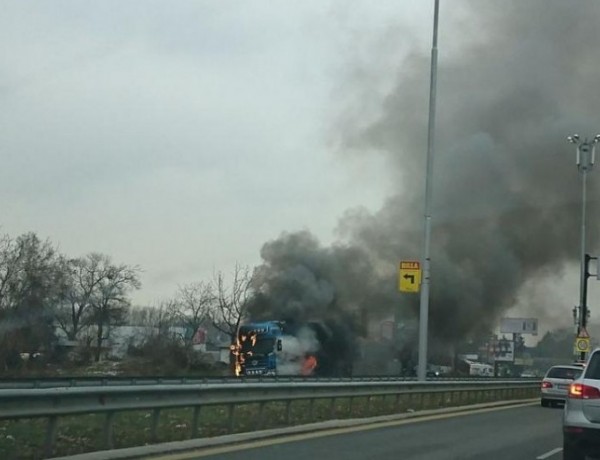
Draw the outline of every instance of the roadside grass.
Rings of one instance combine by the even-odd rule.
[[[491,401],[494,396],[483,391],[476,396],[462,392],[451,392],[422,394],[418,393],[388,396],[347,398],[304,400],[293,401],[288,405],[284,402],[271,401],[262,405],[258,403],[236,405],[232,417],[228,406],[206,406],[201,409],[196,437],[212,437],[227,434],[290,426],[334,419],[361,418]],[[153,412],[144,410],[117,413],[114,419],[113,430],[114,448],[134,447],[153,443],[190,439],[192,431],[193,409],[189,408],[161,409],[154,437],[152,431]],[[101,450],[105,448],[103,430],[106,416],[102,414],[59,417],[54,457]],[[37,460],[43,458],[43,448],[47,424],[47,419],[29,419],[13,421],[0,421],[0,460]]]

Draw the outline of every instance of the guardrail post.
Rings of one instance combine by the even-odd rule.
[[[366,414],[367,416],[370,415],[371,411],[371,396],[367,396],[366,409]]]
[[[234,427],[234,420],[235,404],[230,404],[228,407],[228,426],[227,424],[228,433],[233,433]]]
[[[115,414],[114,410],[106,413],[103,432],[104,436],[104,444],[105,448],[109,450],[114,448],[113,429]]]
[[[198,435],[199,421],[201,413],[202,407],[203,406],[195,406],[194,408],[192,420],[191,433],[191,439],[195,439]]]
[[[335,404],[336,399],[335,397],[331,398],[331,399],[329,411],[329,418],[332,419],[335,417],[336,413],[336,409]]]
[[[310,422],[314,421],[314,398],[311,398],[309,402],[309,420]]]
[[[354,397],[350,396],[349,401],[349,406],[348,411],[349,409],[349,415],[351,419],[353,413]]]
[[[263,401],[259,403],[258,423],[257,425],[259,430],[263,429],[264,425],[264,416],[265,402]]]
[[[401,394],[399,393],[398,392],[395,396],[395,403],[394,408],[395,406],[395,413],[400,412],[400,408]]]
[[[291,414],[291,400],[287,400],[286,402],[285,415],[285,424],[288,425],[290,424]]]
[[[158,434],[157,436],[160,413],[160,408],[156,409],[154,409],[152,413],[151,426],[151,441],[154,443],[158,442]]]
[[[58,423],[58,416],[52,416],[48,418],[48,422],[44,446],[44,454],[45,458],[49,458],[53,456],[54,446],[56,438]]]

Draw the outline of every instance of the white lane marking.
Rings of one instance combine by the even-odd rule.
[[[552,450],[537,457],[536,460],[544,460],[550,457],[555,455],[555,454],[559,453],[564,449],[560,447]]]

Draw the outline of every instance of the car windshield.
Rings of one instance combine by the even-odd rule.
[[[563,367],[555,367],[550,369],[546,377],[548,378],[567,379],[574,380],[581,375],[582,370]]]
[[[275,342],[273,338],[264,338],[258,337],[254,342],[254,344],[252,340],[247,340],[242,342],[242,347],[241,351],[244,353],[251,352],[255,355],[260,354],[267,354],[273,351]]]

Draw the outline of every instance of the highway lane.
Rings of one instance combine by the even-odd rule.
[[[355,427],[346,429],[291,436],[284,438],[259,441],[243,445],[215,448],[190,454],[167,457],[173,460],[193,459],[214,460],[322,460],[399,460],[467,460],[472,459],[483,460],[562,460],[561,409],[542,408],[537,405],[524,406],[481,411],[451,416],[433,416],[426,419],[397,422],[390,422],[386,425],[368,429]]]

